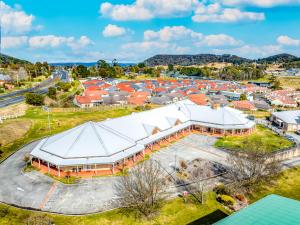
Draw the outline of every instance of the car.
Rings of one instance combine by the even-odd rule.
[[[300,135],[300,130],[299,130],[295,132],[297,135]]]

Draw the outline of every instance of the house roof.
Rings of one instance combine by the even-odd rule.
[[[300,124],[300,110],[293,110],[291,111],[287,111],[275,112],[271,114],[275,116],[276,116],[276,117],[285,122],[289,124]]]
[[[129,156],[142,150],[146,144],[187,127],[192,124],[209,125],[207,126],[226,129],[239,128],[250,128],[254,126],[254,122],[247,119],[244,114],[237,110],[227,107],[216,109],[206,106],[199,106],[189,100],[179,101],[179,102],[162,107],[113,119],[109,119],[101,122],[96,123],[90,122],[80,125],[69,130],[44,139],[37,145],[31,153],[34,156],[45,160],[57,165],[68,165],[94,163],[112,163]],[[153,135],[154,129],[159,131]]]
[[[216,225],[298,225],[300,220],[300,201],[295,200],[287,198],[277,195],[270,195],[233,214],[213,224]]]

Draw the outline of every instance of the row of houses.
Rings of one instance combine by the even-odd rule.
[[[293,108],[297,107],[300,102],[300,91],[296,91],[295,89],[291,88],[288,89],[280,90],[273,91],[265,95],[266,100],[272,105],[275,106],[285,107],[289,108]]]
[[[151,103],[160,105],[164,105],[185,99],[189,99],[201,105],[211,104],[211,102],[226,105],[231,101],[239,100],[242,94],[246,94],[248,100],[253,100],[253,93],[267,93],[270,91],[268,88],[259,86],[254,84],[250,84],[242,85],[236,82],[221,81],[182,79],[184,80],[165,80],[161,79],[153,80],[134,81],[104,80],[93,79],[82,82],[85,89],[82,95],[75,97],[74,102],[78,107],[91,107],[103,104],[125,104],[142,105],[147,103]]]

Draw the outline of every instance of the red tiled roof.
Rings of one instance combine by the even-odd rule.
[[[192,95],[188,95],[189,99],[195,103],[199,105],[206,105],[207,103],[207,98],[205,94],[190,94]]]
[[[232,103],[234,108],[240,109],[243,110],[256,110],[256,106],[255,108],[254,104],[247,100],[243,100],[241,101],[233,101]]]

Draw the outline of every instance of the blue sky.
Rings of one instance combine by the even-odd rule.
[[[300,56],[300,0],[156,0],[53,0],[0,0],[0,13],[2,28],[2,52],[14,56],[34,61],[65,62],[83,61],[87,62],[100,59],[111,60],[115,58],[121,62],[138,62],[156,54],[193,54],[206,53],[223,54],[228,53],[250,58],[257,58],[285,52]]]

